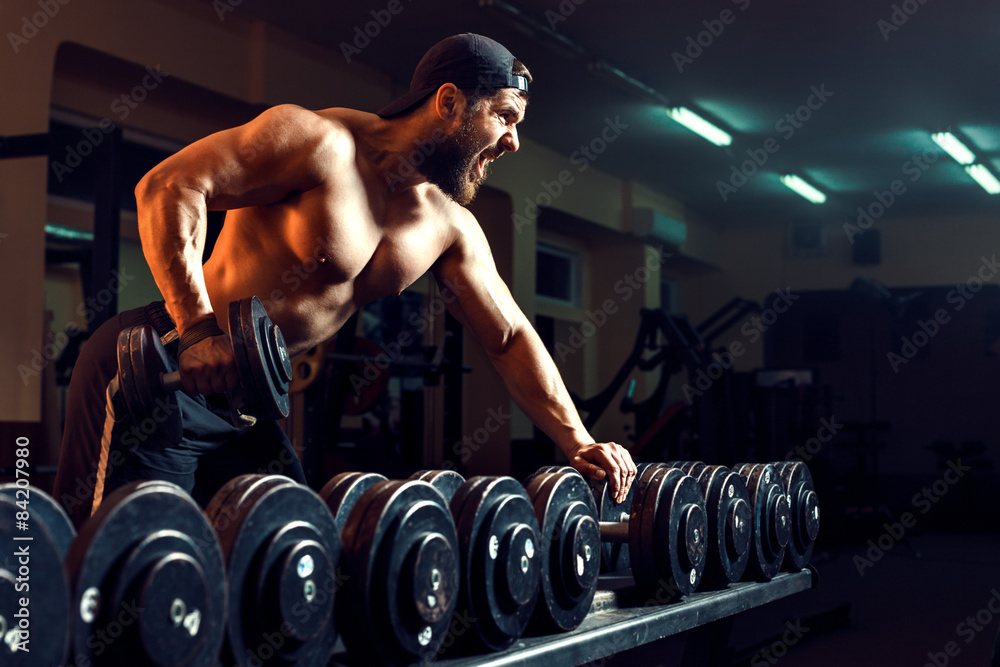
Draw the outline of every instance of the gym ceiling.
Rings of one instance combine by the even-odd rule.
[[[895,186],[896,194],[882,219],[987,215],[1000,211],[1000,195],[990,195],[930,139],[933,132],[951,129],[976,153],[977,160],[1000,178],[1000,38],[1000,3],[977,0],[847,0],[803,3],[725,0],[679,2],[594,0],[385,0],[340,2],[243,0],[224,5],[245,18],[260,19],[390,74],[400,86],[407,86],[416,62],[429,46],[444,36],[467,31],[482,33],[500,41],[529,66],[535,78],[529,110],[520,134],[568,157],[598,137],[609,121],[628,126],[593,162],[594,167],[616,177],[645,184],[682,202],[696,217],[722,226],[787,221],[848,222]],[[731,133],[732,144],[716,147],[667,117],[667,105],[691,108]],[[780,174],[796,174],[829,195],[824,204],[811,204],[781,184]]]

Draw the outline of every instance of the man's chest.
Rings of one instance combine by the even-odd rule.
[[[426,272],[443,252],[447,236],[447,225],[435,212],[408,202],[373,203],[356,188],[351,194],[331,192],[319,196],[303,197],[289,214],[295,218],[291,227],[295,227],[295,253],[300,256],[311,256],[322,265],[327,281],[336,284],[353,283],[355,300],[364,303],[402,291]]]

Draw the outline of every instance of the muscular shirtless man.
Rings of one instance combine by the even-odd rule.
[[[229,477],[257,470],[279,456],[289,465],[285,473],[302,481],[302,473],[283,432],[271,421],[237,429],[224,418],[229,414],[220,393],[239,384],[232,351],[226,336],[228,302],[253,294],[265,299],[284,286],[280,277],[289,268],[318,257],[319,266],[298,288],[269,303],[268,315],[281,329],[293,356],[329,338],[364,304],[396,294],[430,271],[439,283],[459,286],[450,309],[484,347],[517,404],[562,449],[572,466],[591,478],[608,477],[614,493],[623,498],[636,470],[628,451],[614,443],[595,443],[583,426],[549,354],[497,273],[488,243],[474,216],[463,206],[473,199],[491,161],[518,148],[517,124],[524,118],[530,72],[501,45],[480,35],[464,34],[445,39],[427,51],[416,70],[408,93],[375,115],[338,107],[316,112],[289,105],[271,108],[246,125],[214,134],[181,150],[148,173],[136,188],[139,224],[144,253],[165,300],[112,318],[92,336],[73,374],[56,494],[80,524],[112,489],[134,479],[159,478],[177,482],[204,503]],[[117,397],[115,341],[123,326],[149,322],[163,338],[173,361],[178,358],[185,392],[178,397],[185,420],[185,439],[163,451],[141,446],[142,434],[123,422]],[[209,260],[202,266],[207,210],[227,210],[226,221]],[[416,170],[400,169],[418,145],[435,147]]]

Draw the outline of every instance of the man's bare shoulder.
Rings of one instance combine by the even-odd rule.
[[[284,146],[298,153],[323,160],[353,160],[356,152],[356,123],[352,123],[346,109],[328,109],[316,111],[292,104],[280,104],[263,111],[249,126],[255,130],[247,139],[252,142],[265,142],[273,147]]]
[[[492,254],[488,241],[477,219],[471,211],[455,202],[433,185],[429,187],[428,197],[436,201],[439,208],[440,221],[445,230],[447,241],[445,245],[445,254],[455,254],[466,257],[470,257],[482,254],[488,255]]]
[[[340,148],[355,150],[358,145],[363,144],[366,138],[374,129],[381,120],[377,115],[348,108],[335,107],[316,111],[305,111],[315,117],[315,122],[326,132],[332,134],[333,138],[341,140],[343,144]]]

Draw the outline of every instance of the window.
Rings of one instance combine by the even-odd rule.
[[[578,253],[539,242],[536,253],[536,295],[541,298],[568,306],[580,306],[580,257]]]

